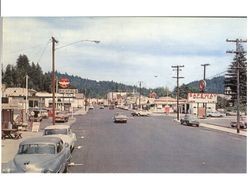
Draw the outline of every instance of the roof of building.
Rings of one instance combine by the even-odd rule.
[[[26,88],[14,87],[10,87],[12,88],[6,88],[4,92],[2,93],[6,96],[26,96]],[[29,96],[32,94],[38,92],[33,89],[28,89]]]

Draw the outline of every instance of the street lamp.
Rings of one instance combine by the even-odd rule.
[[[59,43],[58,42],[54,37],[50,38],[52,39],[52,122],[54,126],[55,124],[55,50],[61,49],[62,48],[67,47],[80,42],[89,42],[98,43],[96,44],[100,43],[100,41],[94,40],[82,40],[70,43],[60,47],[56,48],[55,47],[55,43]]]

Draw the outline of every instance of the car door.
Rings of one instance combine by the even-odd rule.
[[[63,172],[66,166],[67,161],[66,156],[65,148],[64,147],[62,139],[61,141],[56,144],[57,157],[58,169],[57,171],[62,172]]]

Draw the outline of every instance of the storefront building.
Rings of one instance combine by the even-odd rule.
[[[206,117],[206,113],[209,111],[212,112],[216,111],[216,107],[217,99],[218,95],[213,93],[188,93],[188,97],[187,99],[189,104],[189,108],[188,112],[191,114],[196,115],[201,118],[202,118]]]

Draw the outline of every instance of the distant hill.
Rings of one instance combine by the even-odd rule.
[[[133,92],[133,90],[139,92],[139,88],[137,86],[127,85],[120,83],[119,83],[112,81],[99,81],[88,79],[84,79],[78,76],[70,75],[66,73],[62,74],[57,72],[56,75],[59,79],[63,77],[69,78],[71,86],[69,87],[71,88],[75,87],[75,88],[79,89],[79,92],[83,93],[87,92],[87,96],[97,98],[105,98],[108,92],[112,92],[110,91],[116,92],[120,91]],[[150,91],[149,89],[143,88],[142,87],[141,91],[143,95],[148,95]]]
[[[206,92],[214,93],[218,93],[223,94],[224,92],[224,76],[218,76],[220,77],[216,77],[211,79],[207,79],[206,82],[207,87],[206,88]],[[194,89],[200,90],[199,89],[199,81],[194,81],[192,82],[191,82],[187,84],[188,86],[193,88]]]
[[[139,92],[139,87],[137,86],[127,85],[120,83],[119,83],[112,81],[99,81],[88,79],[84,79],[78,76],[72,75],[70,75],[66,73],[62,74],[57,72],[56,75],[59,79],[63,77],[65,77],[69,79],[71,83],[70,89],[71,88],[75,88],[79,89],[79,92],[84,93],[85,93],[85,89],[89,97],[101,98],[105,98],[108,92],[114,91],[122,91],[131,92],[135,91]],[[208,80],[206,80],[207,84],[206,92],[217,93],[224,93],[224,77],[215,77],[215,78]],[[148,96],[151,90],[155,91],[159,96],[164,96],[165,94],[161,91],[163,90],[158,88],[156,89],[149,89],[143,88],[141,89],[142,95]],[[199,91],[199,86],[198,88],[199,81],[194,81],[187,84],[187,86],[188,86]]]

